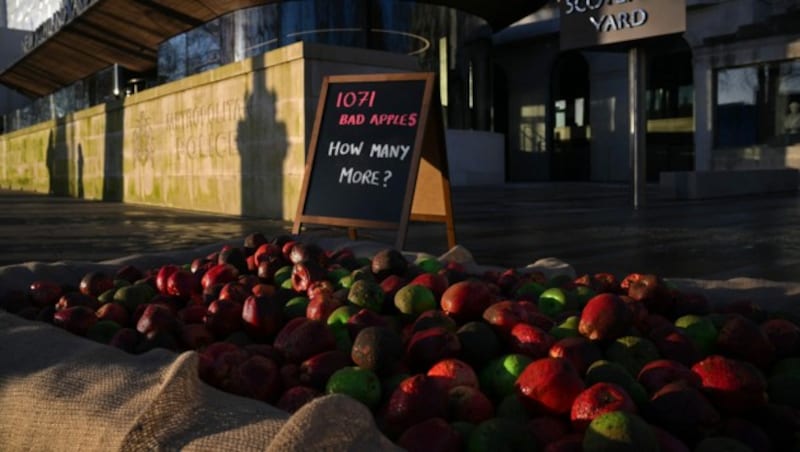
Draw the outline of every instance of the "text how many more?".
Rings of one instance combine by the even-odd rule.
[[[370,145],[369,152],[366,156],[371,158],[384,159],[397,159],[404,161],[411,149],[410,145],[373,144]],[[339,141],[333,141],[329,144],[328,151],[328,156],[334,157],[337,156],[361,156],[365,142],[351,143]]]

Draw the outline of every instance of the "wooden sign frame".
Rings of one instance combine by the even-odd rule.
[[[451,249],[457,243],[453,217],[443,120],[435,83],[436,77],[434,73],[387,73],[381,74],[328,76],[324,78],[309,144],[301,194],[299,200],[293,227],[293,234],[300,234],[303,223],[347,227],[351,240],[357,237],[356,228],[397,229],[395,245],[396,249],[403,249],[405,242],[409,221],[440,222],[445,224],[448,245]],[[405,190],[398,222],[390,221],[379,221],[349,216],[323,215],[311,215],[306,213],[310,185],[313,180],[321,129],[326,118],[325,111],[331,86],[339,84],[383,83],[397,81],[424,81],[424,88],[409,167],[405,182]]]

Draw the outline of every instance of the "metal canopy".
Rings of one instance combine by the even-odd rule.
[[[279,2],[279,0],[98,0],[82,13],[6,69],[0,76],[0,83],[35,97],[46,95],[95,73],[115,63],[135,72],[148,72],[157,67],[157,51],[159,44],[176,35],[208,22],[217,17],[247,7]],[[429,0],[425,2],[456,8],[483,18],[496,30],[504,27],[538,10],[547,0],[502,0],[502,6],[485,0]]]

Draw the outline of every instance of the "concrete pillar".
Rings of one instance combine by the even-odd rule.
[[[695,49],[694,58],[693,78],[695,91],[694,114],[694,124],[695,128],[694,139],[694,162],[696,171],[705,171],[712,169],[712,152],[714,140],[713,133],[714,85],[713,74],[708,56],[701,54]]]

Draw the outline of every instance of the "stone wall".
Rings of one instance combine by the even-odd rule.
[[[73,113],[63,119],[47,122],[0,136],[0,187],[90,199],[153,205],[226,214],[293,220],[302,184],[307,139],[310,135],[321,80],[325,74],[413,71],[416,67],[415,60],[409,57],[373,51],[297,43],[262,55],[140,92],[124,99]]]

